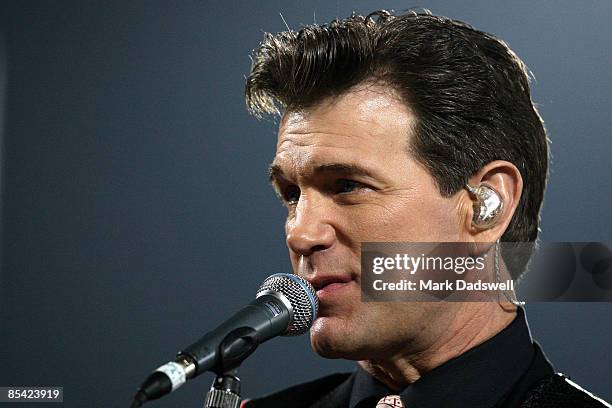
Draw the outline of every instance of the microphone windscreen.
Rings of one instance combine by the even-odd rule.
[[[282,294],[288,300],[292,307],[293,314],[293,318],[289,325],[287,331],[282,335],[289,336],[300,335],[308,331],[317,316],[319,304],[318,298],[314,289],[310,283],[298,275],[290,274],[280,273],[272,275],[265,279],[258,291],[256,297],[271,291]]]

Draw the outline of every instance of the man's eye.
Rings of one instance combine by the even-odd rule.
[[[364,184],[357,182],[353,180],[345,179],[341,179],[336,182],[336,186],[335,191],[340,194],[343,193],[348,193],[358,189],[366,187],[367,188]]]
[[[282,192],[282,198],[285,203],[290,204],[294,204],[298,202],[300,195],[300,189],[296,186],[292,186],[287,188]]]

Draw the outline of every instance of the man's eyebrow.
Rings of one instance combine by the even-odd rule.
[[[375,178],[375,174],[371,171],[366,168],[360,166],[355,164],[339,163],[325,163],[327,164],[322,164],[315,167],[315,172],[323,172],[338,173],[343,175],[360,176],[365,176]]]
[[[336,173],[348,176],[363,176],[375,178],[374,173],[367,169],[355,164],[337,163],[326,163],[315,166],[315,173]],[[278,164],[269,165],[268,174],[269,181],[272,183],[276,182],[280,178],[286,178],[282,169]]]

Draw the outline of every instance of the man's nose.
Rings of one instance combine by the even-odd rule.
[[[324,250],[332,246],[336,238],[335,232],[334,228],[330,222],[331,210],[322,202],[322,198],[307,199],[301,196],[295,211],[294,217],[288,220],[286,226],[286,241],[290,250],[300,255],[309,256],[315,252]]]

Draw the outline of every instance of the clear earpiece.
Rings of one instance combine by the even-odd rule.
[[[473,205],[474,211],[474,216],[472,221],[474,226],[481,229],[488,229],[495,225],[499,217],[503,210],[503,202],[500,195],[491,187],[485,184],[481,184],[477,187],[473,187],[466,183],[466,188],[470,193],[476,199]]]

